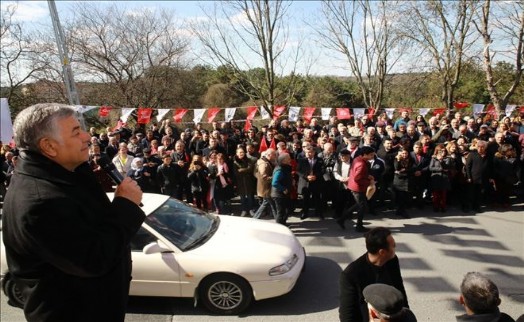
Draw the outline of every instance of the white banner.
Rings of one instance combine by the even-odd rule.
[[[158,109],[158,113],[156,117],[157,118],[157,122],[161,122],[161,121],[166,114],[171,110],[169,109]]]
[[[225,121],[227,122],[231,121],[234,117],[237,108],[236,107],[234,108],[226,108],[225,111]]]
[[[8,100],[7,98],[1,98],[0,101],[0,141],[2,141],[2,144],[8,144],[12,141],[13,137],[13,129]]]
[[[124,123],[126,123],[128,118],[135,109],[136,108],[122,108],[121,113],[122,113],[122,117],[121,115],[120,120]]]
[[[516,108],[516,105],[507,105],[505,109],[505,113],[507,117],[510,117],[513,112]]]
[[[389,119],[392,119],[394,114],[395,108],[386,108],[385,110],[386,114]]]
[[[262,119],[270,119],[271,116],[270,115],[263,106],[260,106],[259,109],[259,111],[262,117]]]
[[[92,106],[78,105],[74,105],[74,108],[77,112],[82,114],[96,108],[99,108],[99,106]]]
[[[485,105],[483,104],[474,104],[473,107],[473,112],[475,116],[482,114]]]
[[[289,109],[288,114],[289,112],[288,120],[294,122],[295,122],[298,120],[298,116],[300,112],[300,107],[294,106],[290,106]]]
[[[195,109],[194,112],[194,120],[193,118],[194,123],[200,123],[202,119],[205,112],[205,109]]]
[[[419,110],[419,114],[423,116],[424,118],[427,115],[430,109],[428,108],[420,108]]]
[[[322,120],[329,120],[332,108],[322,107],[321,110],[321,116]]]
[[[360,118],[365,115],[365,109],[363,108],[353,108],[354,117],[356,118]]]

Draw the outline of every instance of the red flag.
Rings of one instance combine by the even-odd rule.
[[[283,113],[286,108],[286,106],[274,106],[273,113],[273,119],[275,120]]]
[[[251,126],[251,122],[250,120],[246,120],[244,127],[244,131],[246,132],[250,130],[248,129],[251,129],[252,125]]]
[[[375,113],[375,108],[373,107],[369,107],[368,110],[368,118],[371,119],[374,117]]]
[[[175,109],[174,115],[173,118],[176,123],[180,123],[185,114],[187,113],[188,109],[180,108],[176,109]]]
[[[262,137],[259,148],[259,153],[261,153],[267,150],[268,149],[267,144],[265,137]]]
[[[457,102],[453,103],[453,106],[458,109],[462,109],[468,107],[470,104],[467,102]]]
[[[248,107],[247,108],[247,114],[246,118],[247,120],[251,120],[255,117],[256,111],[257,113],[258,107],[256,106],[250,106]]]
[[[140,107],[138,108],[137,117],[137,123],[140,124],[148,124],[150,121],[152,112],[152,108],[145,107]]]
[[[498,114],[496,112],[495,106],[493,104],[489,104],[486,108],[486,113],[493,115],[494,115]]]
[[[99,116],[103,117],[107,117],[109,114],[112,108],[111,106],[101,106],[99,112]]]
[[[276,145],[275,140],[273,137],[270,144],[270,148],[274,149],[275,151],[276,149]]]
[[[433,111],[433,115],[441,115],[445,113],[447,109],[445,108],[435,108]]]
[[[524,113],[524,106],[520,106],[519,111],[520,113]]]
[[[303,117],[306,122],[309,123],[311,120],[316,109],[315,107],[304,107]]]
[[[336,114],[338,119],[341,120],[345,119],[349,119],[351,118],[351,114],[349,108],[336,108]]]
[[[113,132],[125,126],[127,124],[125,123],[120,119],[119,119],[116,126],[113,129],[112,127],[112,132]]]
[[[220,108],[215,107],[213,108],[209,108],[208,111],[208,122],[211,123],[212,123],[218,113],[219,113],[220,109]]]

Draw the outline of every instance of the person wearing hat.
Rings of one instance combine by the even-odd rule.
[[[408,299],[405,291],[398,258],[395,253],[396,242],[389,229],[382,227],[377,227],[365,234],[365,241],[367,252],[348,265],[340,275],[339,286],[339,298],[340,302],[339,311],[339,318],[341,322],[369,321],[369,310],[363,290],[369,285],[377,283],[387,284],[392,286],[401,292],[403,296],[402,307],[409,307]]]
[[[417,320],[413,312],[404,306],[404,298],[402,293],[394,287],[383,283],[377,283],[366,286],[363,291],[364,298],[368,305],[369,317],[370,322],[376,321],[385,322],[389,321],[394,322],[416,322]]]

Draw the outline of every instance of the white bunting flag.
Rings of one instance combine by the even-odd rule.
[[[171,109],[158,109],[158,113],[156,117],[157,118],[157,122],[160,122],[163,118],[170,110]]]
[[[424,117],[428,114],[430,109],[428,108],[420,108],[419,111],[419,115],[423,116]]]
[[[393,113],[394,115],[395,108],[386,108],[385,111],[388,118],[391,119],[393,118]]]
[[[475,116],[477,116],[481,114],[482,114],[485,105],[483,104],[474,104],[473,107],[473,112]]]
[[[93,106],[79,105],[75,105],[74,108],[77,112],[82,114],[89,111],[90,110],[100,107],[98,106]]]
[[[321,110],[321,116],[322,120],[329,120],[332,108],[322,107]]]
[[[263,106],[260,106],[259,109],[260,113],[262,117],[262,119],[270,119],[271,116],[270,115]],[[267,106],[269,107],[270,110],[271,108],[271,106]]]
[[[513,112],[516,108],[516,105],[507,105],[505,109],[505,113],[507,117],[510,117]]]
[[[237,108],[226,108],[225,111],[225,121],[227,122],[231,121],[234,117]]]
[[[353,108],[353,113],[355,118],[360,118],[365,115],[365,109],[363,108]]]
[[[193,118],[194,123],[200,123],[202,119],[205,112],[205,109],[194,109],[194,120]]]
[[[294,122],[295,122],[298,120],[298,116],[300,111],[300,107],[294,106],[290,106],[289,109],[288,114],[289,112],[288,120]]]
[[[120,120],[124,123],[126,123],[128,118],[135,109],[136,108],[127,108],[123,107],[121,111],[122,115],[121,114]]]

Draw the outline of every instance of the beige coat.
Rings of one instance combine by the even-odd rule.
[[[270,197],[272,177],[274,167],[264,156],[257,161],[257,168],[255,172],[255,175],[257,179],[257,195],[262,198],[268,198]]]

